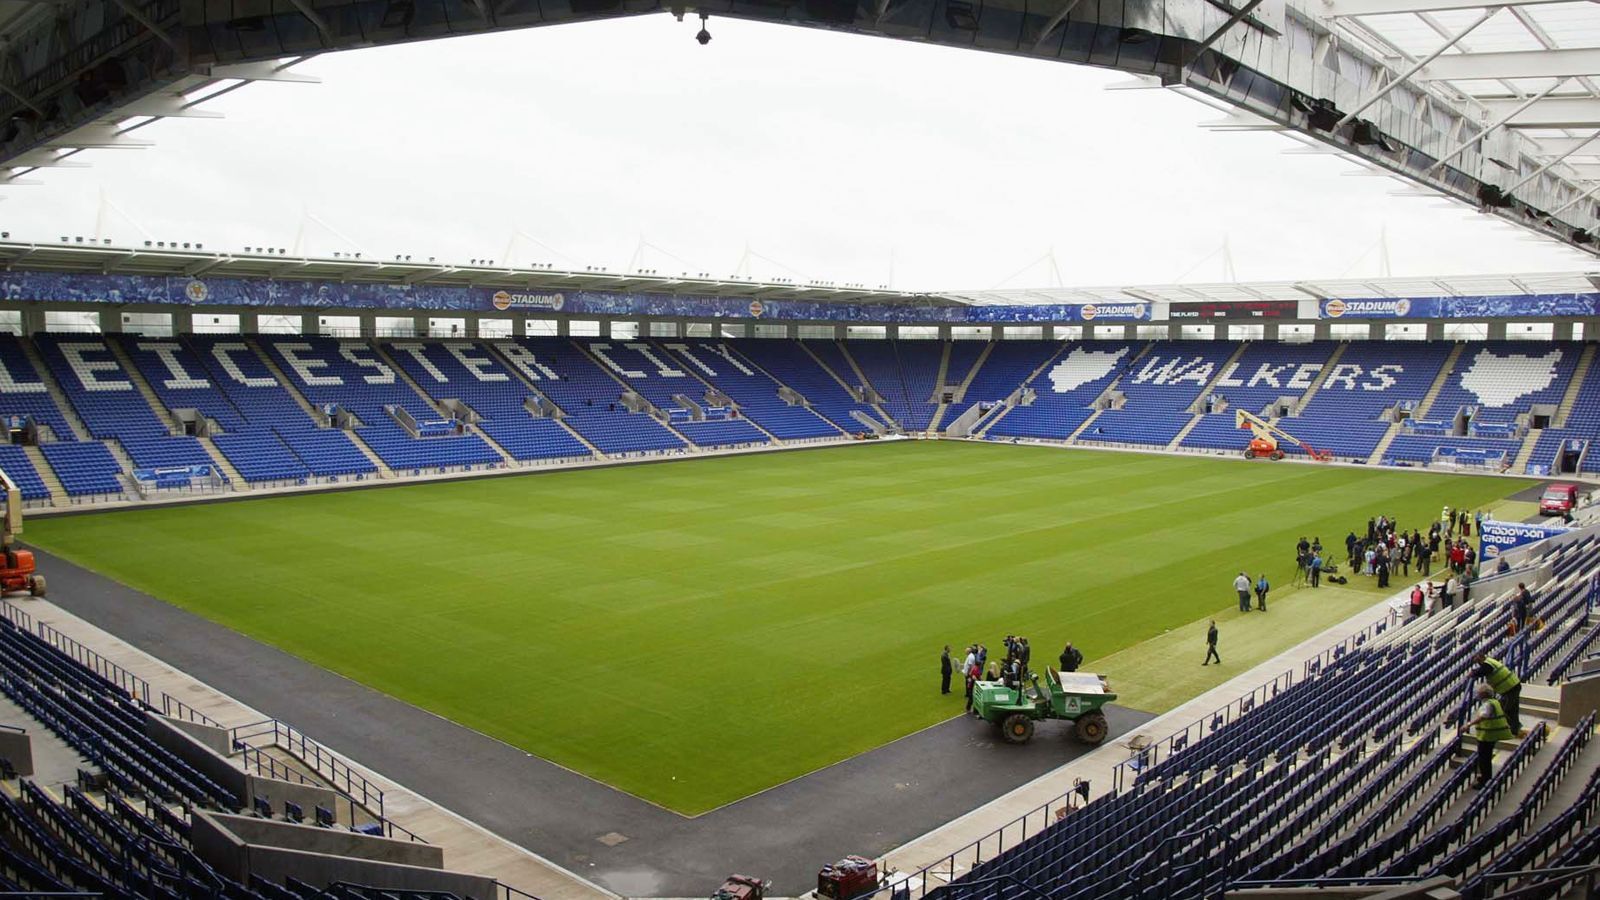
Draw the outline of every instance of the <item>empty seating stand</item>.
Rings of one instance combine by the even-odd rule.
[[[590,355],[592,350],[579,345],[602,345],[600,353],[615,345],[611,340],[595,339],[520,338],[508,343],[529,354],[524,364],[540,374],[538,389],[564,413],[564,421],[603,453],[621,456],[649,454],[687,449],[683,441],[645,411],[630,413],[621,398],[628,388]]]
[[[857,400],[845,385],[857,386],[852,371],[830,372],[798,341],[749,339],[733,343],[740,355],[801,396],[814,413],[828,420],[844,433],[855,434],[868,430],[870,426],[857,418],[857,414],[882,427],[888,426],[871,405]],[[823,347],[826,342],[807,342]]]
[[[589,450],[551,418],[535,416],[527,404],[537,395],[528,385],[529,373],[510,371],[489,348],[469,341],[397,341],[384,345],[387,352],[428,395],[439,401],[458,400],[482,419],[476,425],[518,461],[589,458]],[[528,364],[527,369],[542,379],[536,365]]]
[[[1093,404],[1109,385],[1128,371],[1138,351],[1137,346],[1123,342],[1082,342],[1070,344],[1051,357],[1047,342],[1001,342],[993,352],[983,368],[996,374],[1003,372],[1022,373],[1024,378],[1049,358],[1049,365],[1027,384],[1033,391],[1033,402],[1012,408],[987,429],[986,435],[1000,437],[1022,437],[1063,440],[1071,436],[1093,413]],[[981,399],[999,391],[1003,383],[979,380],[969,392],[969,397],[978,389],[986,392]]]
[[[743,415],[780,440],[808,440],[840,437],[841,430],[815,411],[801,404],[792,404],[780,395],[781,382],[752,362],[748,343],[771,343],[758,339],[694,340],[657,342],[663,351],[687,370],[693,372],[734,401]]]
[[[1118,382],[1118,388],[1125,397],[1125,403],[1120,409],[1109,409],[1101,413],[1081,439],[1099,443],[1128,444],[1163,447],[1170,443],[1194,417],[1190,410],[1207,386],[1219,376],[1225,363],[1237,348],[1235,343],[1196,342],[1160,342],[1150,346],[1145,354],[1131,363]]]
[[[1137,898],[1211,896],[1256,885],[1290,886],[1325,879],[1454,877],[1468,898],[1493,896],[1507,874],[1549,865],[1583,865],[1600,859],[1592,817],[1600,813],[1600,748],[1593,748],[1593,715],[1562,735],[1553,750],[1548,725],[1523,716],[1528,733],[1497,754],[1494,775],[1482,789],[1474,789],[1471,740],[1456,735],[1464,693],[1472,682],[1478,649],[1508,658],[1510,591],[1485,585],[1466,606],[1407,622],[1386,621],[1307,665],[1302,678],[1281,682],[1173,739],[1142,767],[1126,763],[1118,786],[994,858],[980,862],[948,884],[930,877],[928,895],[943,898]],[[1536,595],[1534,613],[1547,621],[1562,621],[1586,604],[1589,579],[1600,569],[1600,547],[1592,537],[1538,554],[1532,565],[1550,564],[1556,579]],[[1539,671],[1545,649],[1541,647],[1526,666]]]
[[[502,458],[476,435],[453,433],[438,437],[414,437],[401,422],[402,414],[419,423],[440,421],[442,417],[363,342],[323,337],[301,336],[267,338],[263,336],[256,339],[310,402],[323,409],[347,412],[360,420],[356,432],[390,468],[410,473],[496,465]]]

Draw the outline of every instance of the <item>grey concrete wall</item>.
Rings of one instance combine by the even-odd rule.
[[[442,868],[444,856],[442,847],[417,842],[361,834],[338,828],[332,829],[238,815],[219,814],[207,812],[206,816],[245,844],[343,856],[431,868]]]
[[[196,811],[192,839],[197,855],[230,877],[246,882],[252,874],[281,885],[288,876],[320,887],[339,880],[397,890],[444,891],[484,898],[497,896],[494,879],[442,869],[442,848],[336,830]],[[432,858],[433,864],[413,865],[398,860]],[[279,845],[252,842],[243,835],[271,840]],[[329,847],[324,853],[292,845]]]
[[[340,798],[336,791],[323,787],[267,778],[251,774],[246,776],[246,785],[244,793],[245,809],[253,809],[254,800],[259,796],[267,799],[277,815],[283,814],[285,801],[291,801],[300,806],[308,820],[313,819],[315,806],[322,806],[333,811],[336,822],[342,820],[349,805]]]
[[[238,764],[212,751],[208,744],[190,734],[188,730],[167,717],[153,713],[146,713],[146,734],[155,742],[237,797],[241,803],[248,804],[246,774]]]
[[[1572,678],[1562,684],[1560,691],[1560,700],[1558,722],[1562,727],[1572,727],[1585,716],[1591,712],[1600,711],[1600,671],[1591,671]]]
[[[245,772],[239,761],[213,751],[219,730],[154,714],[147,714],[147,734],[159,744],[236,796],[244,809],[251,809],[257,795],[267,798],[277,813],[282,814],[286,800],[300,805],[309,819],[315,807],[319,805],[334,811],[336,817],[343,817],[341,810],[349,808],[332,789],[263,777]],[[221,731],[221,745],[228,748],[226,731]]]
[[[8,760],[20,776],[30,776],[34,774],[33,759],[30,736],[24,732],[17,732],[0,729],[0,756]]]
[[[227,757],[232,750],[227,729],[172,717],[159,717],[164,723],[184,732],[219,756]]]

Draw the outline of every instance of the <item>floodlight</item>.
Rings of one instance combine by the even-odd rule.
[[[957,30],[976,32],[978,28],[978,23],[973,5],[965,0],[949,0],[946,5],[945,18],[948,27]]]
[[[1503,192],[1501,188],[1492,184],[1480,184],[1476,193],[1477,198],[1484,207],[1509,208],[1514,206],[1515,200],[1512,196]]]
[[[1352,139],[1355,144],[1366,146],[1376,146],[1384,152],[1395,152],[1398,148],[1388,141],[1372,122],[1364,119],[1356,120],[1356,122],[1352,130]]]
[[[380,27],[385,29],[396,28],[403,28],[409,25],[414,14],[414,3],[410,0],[392,0],[387,5],[380,20]]]

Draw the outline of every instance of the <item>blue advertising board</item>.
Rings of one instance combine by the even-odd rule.
[[[1023,306],[969,306],[932,299],[908,304],[836,303],[644,293],[538,290],[511,288],[358,283],[261,279],[47,273],[18,271],[0,276],[0,290],[7,301],[179,305],[194,307],[261,307],[415,311],[559,313],[616,316],[633,315],[717,319],[808,320],[938,324],[1131,322],[1151,319],[1151,308],[1147,303],[1062,304]]]
[[[1540,523],[1515,523],[1484,519],[1480,526],[1480,542],[1479,559],[1484,560],[1497,557],[1513,548],[1565,533],[1572,529],[1559,525]]]
[[[1600,308],[1600,293],[1578,293],[1574,294],[1546,294],[1409,298],[1327,299],[1319,303],[1319,316],[1326,319],[1457,319],[1570,316],[1593,316]]]

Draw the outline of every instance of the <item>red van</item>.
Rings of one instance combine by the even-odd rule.
[[[1548,485],[1540,500],[1540,512],[1544,515],[1565,515],[1573,510],[1577,506],[1579,489],[1578,485],[1570,483],[1555,483]]]

